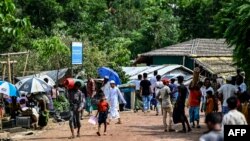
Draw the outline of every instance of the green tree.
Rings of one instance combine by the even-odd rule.
[[[250,65],[249,61],[250,55],[250,15],[249,13],[250,9],[250,2],[245,0],[240,0],[236,1],[232,1],[224,4],[224,6],[216,16],[215,19],[217,21],[215,25],[216,29],[216,33],[223,33],[224,37],[229,45],[234,48],[234,60],[239,68],[242,68],[245,72],[247,76],[248,82],[249,85],[250,83],[249,79],[250,69]]]
[[[192,0],[188,1],[184,0],[182,0],[176,3],[176,7],[173,7],[176,17],[177,15],[180,19],[180,36],[179,40],[181,41],[185,41],[190,39],[199,38],[215,38],[216,36],[213,31],[212,25],[214,24],[214,20],[213,18],[222,6],[220,1],[218,0]]]
[[[50,34],[50,31],[53,24],[57,22],[57,20],[60,20],[60,18],[62,15],[63,7],[56,1],[58,0],[16,0],[16,4],[18,4],[19,8],[20,8],[22,13],[21,14],[29,17],[33,27],[36,28],[42,28],[48,34]]]
[[[30,21],[29,23],[29,19],[25,18],[17,18],[16,15],[16,9],[15,4],[11,1],[13,0],[2,0],[0,3],[0,41],[1,39],[0,46],[0,52],[6,52],[10,49],[14,50],[15,51],[16,49],[14,45],[17,40],[24,34],[26,28],[29,27]]]
[[[70,58],[70,51],[69,47],[64,44],[59,37],[53,37],[49,38],[46,38],[42,39],[34,40],[32,44],[33,46],[33,53],[35,53],[37,61],[36,63],[40,68],[40,70],[49,70],[67,67],[69,66]]]

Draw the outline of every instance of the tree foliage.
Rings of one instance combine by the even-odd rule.
[[[17,18],[16,15],[16,8],[14,3],[10,0],[1,0],[0,3],[0,42],[0,52],[5,51],[3,50],[8,50],[12,47],[14,47],[15,41],[17,41],[19,37],[23,35],[25,31],[25,30],[29,25],[30,24],[28,19],[26,18]],[[13,50],[15,50],[14,48]]]
[[[227,43],[232,47],[234,47],[234,59],[239,67],[243,69],[246,73],[246,74],[250,74],[250,65],[249,61],[250,55],[250,8],[250,2],[248,1],[243,0],[239,0],[237,1],[233,1],[226,3],[225,4],[225,5],[216,16],[215,19],[217,22],[215,28],[216,26],[216,32],[219,33],[225,33],[223,34],[226,39]]]
[[[212,25],[214,24],[214,20],[213,18],[221,8],[222,6],[222,1],[216,0],[180,0],[177,4],[177,5],[174,11],[175,11],[176,16],[180,17],[180,41],[185,41],[190,39],[201,38],[214,38],[215,36]],[[221,34],[220,37],[222,37]]]
[[[95,77],[97,74],[96,69],[101,66],[108,66],[118,71],[125,81],[126,77],[122,72],[120,67],[130,65],[130,60],[135,58],[138,54],[155,49],[174,44],[178,42],[195,38],[215,38],[213,30],[214,21],[213,17],[223,6],[223,2],[228,0],[149,0],[145,1],[139,0],[38,0],[2,0],[0,3],[0,24],[1,28],[0,40],[1,52],[31,50],[28,69],[39,71],[41,70],[56,69],[59,67],[70,67],[70,45],[72,41],[79,41],[84,42],[84,62],[83,67],[87,73],[92,73]],[[2,47],[7,47],[7,50]]]

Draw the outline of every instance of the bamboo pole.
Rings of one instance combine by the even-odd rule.
[[[3,82],[5,78],[6,68],[6,64],[3,64],[3,68],[2,77]]]
[[[18,52],[14,53],[8,53],[0,54],[0,56],[4,56],[17,55],[28,54],[30,52]]]
[[[9,54],[7,59],[8,69],[8,80],[11,84],[12,82],[12,80],[11,77],[12,79],[11,74],[11,69],[10,60],[10,56]]]
[[[29,50],[28,53],[26,56],[25,64],[23,74],[24,77],[26,70],[29,56]]]

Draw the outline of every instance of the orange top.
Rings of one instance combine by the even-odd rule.
[[[214,106],[214,102],[213,98],[209,98],[207,99],[206,108],[206,114],[211,113],[213,112]]]
[[[189,106],[200,106],[201,93],[200,90],[192,89],[190,89],[189,100]]]
[[[98,105],[98,112],[106,112],[108,110],[109,106],[109,104],[105,101],[101,101],[103,102],[99,102]]]

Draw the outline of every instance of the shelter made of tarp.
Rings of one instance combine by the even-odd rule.
[[[42,75],[46,75],[52,78],[52,80],[56,82],[58,78],[58,80],[59,80],[64,77],[67,73],[69,69],[67,68],[63,68],[65,69],[53,70],[49,71],[45,71],[35,74],[22,77],[15,77],[19,80],[23,80],[22,79],[34,77],[38,77]]]

